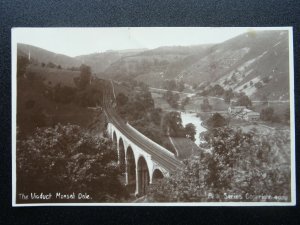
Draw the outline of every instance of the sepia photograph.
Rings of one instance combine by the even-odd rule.
[[[295,169],[295,137],[293,27],[118,27],[96,28],[20,28],[12,29],[12,198],[12,206],[221,206],[291,206],[296,204]]]

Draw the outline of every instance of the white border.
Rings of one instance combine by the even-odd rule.
[[[14,32],[17,28],[12,28],[11,33],[12,37],[11,41],[12,83],[12,144],[12,206],[16,207],[39,206],[176,206],[228,206],[232,207],[237,206],[296,206],[296,188],[295,145],[295,119],[294,96],[294,66],[293,43],[293,27],[249,27],[249,30],[285,30],[289,31],[289,67],[290,101],[290,129],[291,151],[291,202],[191,202],[154,203],[44,203],[22,204],[17,204],[16,201],[16,127],[17,97],[16,76],[17,54],[17,38]],[[240,27],[215,27],[218,28],[242,28]],[[26,29],[48,29],[46,28],[28,28]],[[75,28],[67,28],[68,29],[84,29],[80,27]],[[61,29],[67,29],[65,28],[58,28]]]
[[[12,205],[15,206],[19,206],[16,202],[16,139],[16,126],[17,106],[17,101],[16,103],[17,97],[17,89],[16,85],[17,85],[16,79],[17,75],[16,71],[17,65],[17,44],[15,39],[14,30],[16,28],[12,28],[11,33],[11,58],[12,82],[12,94],[11,92],[12,100],[12,116],[11,114],[12,122]]]
[[[290,27],[288,28],[289,34],[289,71],[290,97],[290,130],[291,150],[291,166],[290,164],[291,172],[291,203],[292,205],[296,205],[296,168],[295,163],[296,165],[295,150],[296,152],[295,143],[295,110],[294,106],[295,106],[294,100],[295,102],[294,95],[294,54],[293,45],[294,47],[293,38],[293,29],[294,28]]]

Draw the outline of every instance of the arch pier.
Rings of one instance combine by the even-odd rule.
[[[118,164],[122,172],[125,176],[125,185],[127,185],[129,192],[133,193],[137,196],[141,196],[145,195],[147,191],[147,187],[158,180],[166,176],[169,176],[169,171],[154,160],[151,155],[146,152],[120,132],[112,123],[108,123],[108,132],[113,142],[117,149],[118,157]]]

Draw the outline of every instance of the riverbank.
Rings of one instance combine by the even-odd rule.
[[[191,123],[195,125],[196,129],[195,140],[196,138],[195,143],[198,147],[199,146],[201,141],[200,140],[200,133],[206,131],[207,129],[202,125],[202,121],[203,122],[199,116],[198,118],[196,113],[184,112],[178,111],[181,113],[181,117],[183,126],[184,126],[189,123]]]

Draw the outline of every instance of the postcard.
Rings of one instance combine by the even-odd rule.
[[[113,27],[109,28],[12,28],[12,205],[20,207],[27,206],[292,206],[296,204],[295,155],[293,32],[292,27]]]

